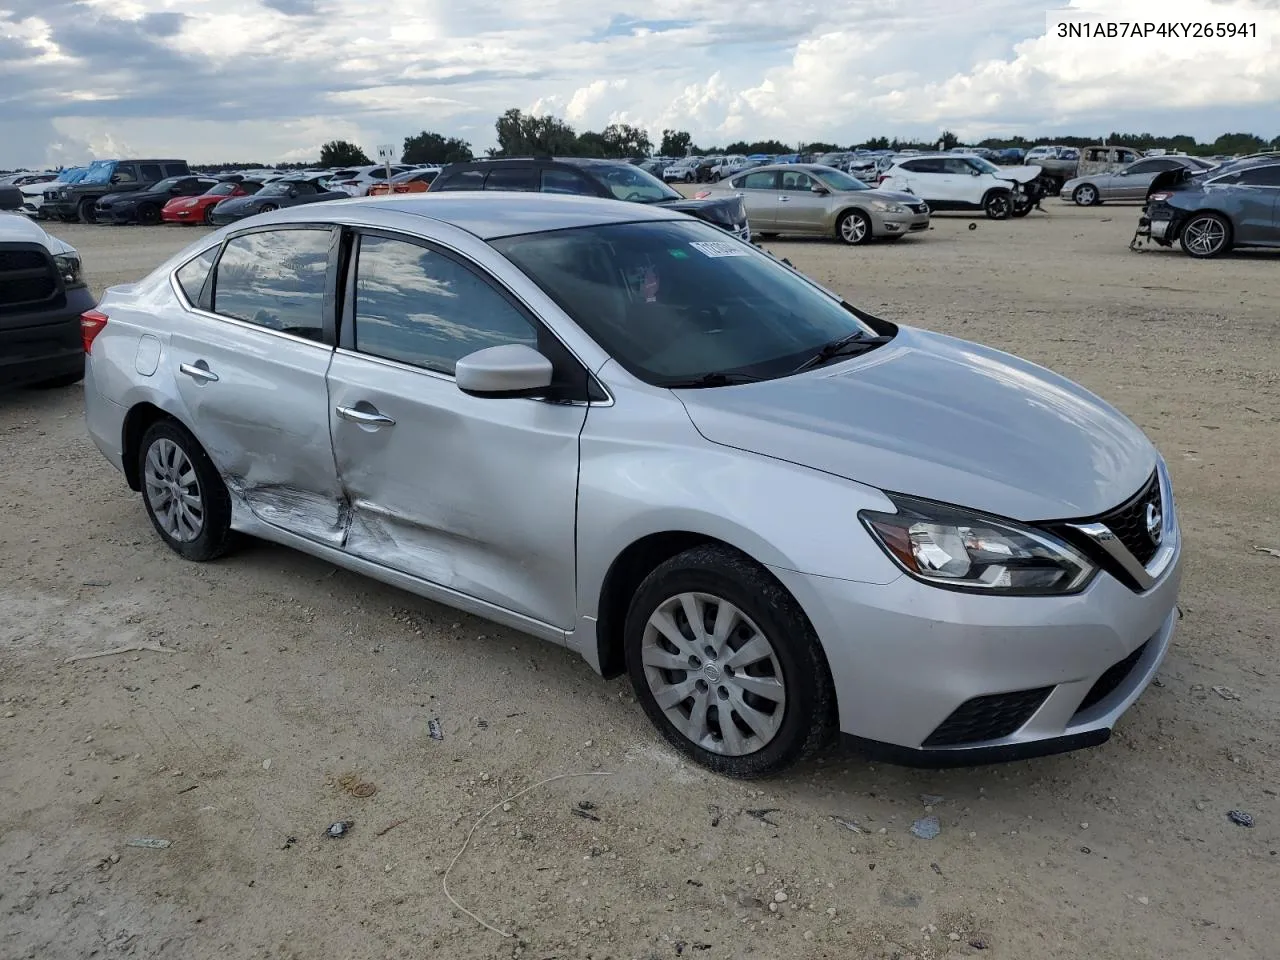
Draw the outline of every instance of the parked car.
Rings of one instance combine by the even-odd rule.
[[[885,171],[879,183],[880,189],[912,194],[926,201],[932,211],[983,211],[991,220],[1025,216],[1038,202],[1040,195],[1036,180],[1041,173],[1038,166],[1000,167],[985,159],[971,155],[955,155],[936,153],[900,157]]]
[[[261,213],[268,213],[282,208],[350,198],[345,192],[327,189],[328,178],[325,174],[302,177],[284,177],[266,184],[252,195],[229,198],[218,203],[206,216],[211,225],[222,226]]]
[[[1061,194],[1063,198],[1081,206],[1097,205],[1109,201],[1144,202],[1151,186],[1158,174],[1168,171],[1183,169],[1202,171],[1212,169],[1212,164],[1194,157],[1170,155],[1140,159],[1113,172],[1097,173],[1068,180],[1062,186]]]
[[[425,168],[412,169],[394,177],[387,183],[376,183],[369,188],[368,195],[373,196],[391,194],[426,192],[430,185],[441,171],[441,167]]]
[[[1077,165],[1076,177],[1086,177],[1114,172],[1142,158],[1137,151],[1131,148],[1102,145],[1095,145],[1083,149]]]
[[[144,190],[115,194],[107,194],[97,201],[94,214],[95,223],[126,224],[136,223],[151,225],[161,223],[163,207],[172,199],[198,196],[218,184],[218,180],[205,176],[182,176],[165,179]]]
[[[48,215],[70,222],[78,219],[82,224],[95,222],[97,201],[110,193],[121,193],[145,190],[166,178],[192,176],[186,160],[109,160],[94,162],[84,176],[74,183],[49,186],[44,195]]]
[[[373,185],[387,183],[387,167],[381,164],[344,169],[331,175],[327,184],[331,191],[339,191],[351,196],[366,196]],[[392,164],[390,168],[393,177],[416,168],[405,164]]]
[[[764,239],[781,234],[800,234],[833,237],[847,244],[863,244],[875,239],[899,239],[909,233],[928,229],[930,218],[929,207],[917,197],[873,189],[854,177],[828,166],[791,164],[759,167],[700,191],[695,197],[741,197],[755,237]]]
[[[43,183],[26,184],[19,187],[23,199],[22,212],[27,215],[42,220],[50,216],[44,207],[45,193],[60,186],[77,182],[88,172],[88,166],[79,168],[68,168],[60,172],[54,180]]]
[[[188,225],[212,225],[211,215],[214,208],[223,201],[234,198],[251,196],[257,193],[263,186],[261,182],[249,179],[237,179],[217,182],[200,195],[194,196],[173,198],[162,208],[161,217],[165,223],[180,223]]]
[[[711,181],[719,181],[739,172],[746,166],[747,160],[746,155],[728,155],[721,158],[711,166],[709,173]]]
[[[751,240],[751,229],[747,212],[740,198],[687,199],[662,181],[624,161],[571,158],[510,158],[497,160],[474,161],[449,165],[430,185],[429,192],[493,190],[569,194],[605,198],[678,210],[689,213],[745,241]]]
[[[1043,145],[1031,148],[1027,153],[1023,163],[1039,166],[1042,172],[1040,179],[1044,195],[1052,196],[1061,194],[1063,184],[1077,175],[1080,157],[1080,149],[1063,145]]]
[[[138,282],[109,289],[86,325],[86,420],[91,439],[139,497],[159,539],[183,559],[205,562],[229,551],[238,533],[258,536],[580,652],[604,676],[627,674],[644,711],[675,748],[712,769],[742,778],[774,774],[831,742],[838,732],[901,762],[964,765],[1099,745],[1156,674],[1176,628],[1182,545],[1167,468],[1148,438],[1116,409],[1066,378],[988,347],[889,322],[847,303],[765,253],[673,209],[584,197],[457,193],[293,208],[203,238]],[[141,337],[159,341],[153,361],[138,361]]]
[[[1237,247],[1280,247],[1280,158],[1264,158],[1230,165],[1230,169],[1213,170],[1197,175],[1186,167],[1157,174],[1137,233],[1167,247],[1178,241],[1186,255],[1197,258],[1212,258]]]
[[[663,169],[662,178],[665,182],[691,182],[694,175],[694,169],[701,158],[692,156],[678,159]]]
[[[21,386],[60,387],[78,383],[84,376],[84,356],[81,335],[81,314],[95,306],[84,278],[80,256],[72,246],[47,234],[37,223],[20,213],[23,201],[20,187],[0,187],[0,390]]]

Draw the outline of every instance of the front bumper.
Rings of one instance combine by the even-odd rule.
[[[83,370],[84,358],[80,322],[80,314],[94,307],[96,301],[85,287],[66,291],[64,305],[55,312],[41,311],[28,314],[8,314],[3,317],[4,325],[0,332],[0,390],[73,375]]]
[[[773,569],[804,608],[822,641],[837,691],[841,732],[896,762],[931,766],[962,765],[1053,753],[1101,742],[1153,678],[1170,644],[1177,619],[1176,603],[1181,577],[1181,541],[1156,585],[1139,594],[1103,570],[1083,593],[1068,597],[993,597],[941,590],[903,575],[888,585],[869,585]]]
[[[172,210],[166,206],[161,212],[161,218],[162,222],[171,223],[179,223],[200,222],[203,218],[203,214],[197,208],[187,207],[175,210]]]
[[[116,205],[104,207],[99,204],[95,206],[94,216],[97,223],[121,225],[134,223],[137,219],[137,208],[131,205],[123,207]]]
[[[899,236],[914,232],[928,230],[930,223],[930,213],[926,212],[921,213],[891,214],[881,213],[872,211],[872,237]]]
[[[78,198],[51,200],[46,199],[40,209],[45,218],[58,219],[70,217],[78,217]]]

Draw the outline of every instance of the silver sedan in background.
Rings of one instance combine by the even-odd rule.
[[[627,673],[645,712],[675,747],[709,768],[741,778],[774,774],[844,734],[869,749],[912,764],[991,762],[1099,744],[1151,680],[1172,640],[1181,568],[1179,528],[1165,463],[1141,430],[1094,394],[1038,366],[989,348],[881,320],[832,294],[759,249],[678,211],[575,196],[476,193],[343,200],[264,213],[204,237],[137,283],[114,287],[83,318],[88,432],[141,500],[159,538],[184,559],[212,561],[249,533],[576,650],[604,676]]]
[[[1199,158],[1178,155],[1143,158],[1113,172],[1078,177],[1065,181],[1060,192],[1061,198],[1086,207],[1108,201],[1143,202],[1157,174],[1182,168],[1196,172],[1212,169],[1214,164]]]
[[[786,234],[832,237],[849,244],[861,244],[877,239],[896,240],[910,233],[927,230],[930,222],[930,208],[916,196],[874,189],[855,177],[831,167],[814,164],[776,164],[759,167],[699,191],[695,197],[740,196],[743,200],[753,235],[760,238]]]

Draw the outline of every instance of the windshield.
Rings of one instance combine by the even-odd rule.
[[[229,196],[233,194],[237,188],[238,184],[234,182],[222,182],[208,189],[204,194],[208,196]]]
[[[682,195],[651,174],[633,165],[610,165],[593,170],[617,199],[649,203],[670,199],[680,199]]]
[[[290,189],[296,186],[296,182],[284,181],[278,181],[265,185],[258,193],[258,195],[265,196],[280,196],[287,195]]]
[[[115,163],[103,163],[100,165],[95,165],[90,167],[86,172],[81,182],[88,184],[108,184],[115,169]]]
[[[844,191],[865,190],[870,189],[865,183],[836,169],[819,169],[809,171],[833,190]]]
[[[979,169],[985,173],[992,174],[999,174],[1000,168],[984,158],[975,155],[965,156],[966,161]]]
[[[187,178],[185,177],[174,177],[158,181],[146,191],[159,193],[164,192],[168,192],[170,188],[174,187]]]
[[[523,271],[623,367],[649,384],[664,385],[719,373],[764,378],[785,376],[825,345],[852,335],[875,336],[850,309],[757,249],[701,222],[659,221],[586,227],[504,238],[491,244]]]

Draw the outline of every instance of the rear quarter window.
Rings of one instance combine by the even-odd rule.
[[[204,309],[208,307],[207,298],[204,294],[205,285],[217,256],[218,247],[214,246],[183,265],[175,273],[175,278],[185,298],[190,305]]]
[[[218,314],[269,329],[323,342],[324,299],[332,234],[330,230],[289,228],[260,231],[233,238],[226,243],[215,272],[212,309]]]
[[[459,171],[447,176],[438,178],[441,182],[435,189],[444,190],[479,190],[483,189],[485,177],[485,171],[475,169]]]

